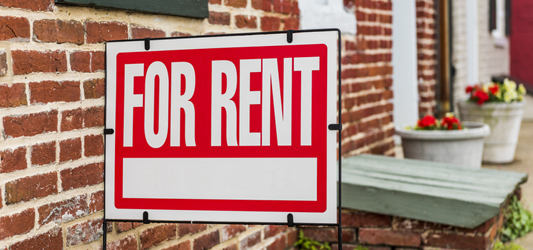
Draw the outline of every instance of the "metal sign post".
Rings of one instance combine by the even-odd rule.
[[[106,48],[105,202],[104,221],[183,222],[209,223],[337,225],[339,233],[339,248],[342,244],[340,187],[341,175],[341,164],[340,35],[339,29],[296,31],[117,41],[107,42]],[[338,156],[338,176],[335,176]]]

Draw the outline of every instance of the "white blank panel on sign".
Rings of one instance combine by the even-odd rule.
[[[317,197],[317,158],[123,158],[124,168],[123,172],[124,180],[124,198],[193,199],[261,200],[288,200],[315,201]]]

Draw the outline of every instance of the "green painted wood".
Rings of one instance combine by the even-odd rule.
[[[501,206],[508,196],[512,194],[518,185],[527,181],[527,174],[504,171],[484,169],[471,169],[443,163],[406,159],[398,159],[390,157],[371,155],[361,155],[343,159],[342,180],[342,201],[343,207],[365,211],[386,214],[468,228],[473,228],[498,214]]]
[[[209,16],[208,5],[208,0],[133,0],[55,0],[56,3],[79,5],[84,5],[102,7],[131,10],[145,12],[161,14],[173,15],[190,17],[201,18],[206,18]]]

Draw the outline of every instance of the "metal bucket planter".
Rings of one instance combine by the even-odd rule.
[[[496,164],[509,163],[513,161],[519,133],[523,112],[524,102],[502,103],[485,103],[481,106],[474,103],[464,101],[458,103],[459,114],[462,121],[466,121],[481,122],[489,125],[492,132],[485,140],[483,156],[483,162]]]
[[[404,156],[406,158],[425,160],[448,163],[462,166],[470,168],[481,168],[483,146],[484,138],[490,134],[490,128],[486,124],[474,122],[463,122],[464,130],[437,130],[431,131],[406,129],[402,127],[396,127],[396,134],[401,136]]]

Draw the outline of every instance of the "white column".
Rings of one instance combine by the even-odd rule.
[[[478,21],[478,0],[466,0],[466,10],[467,32],[467,82],[469,85],[479,83],[479,56]]]

